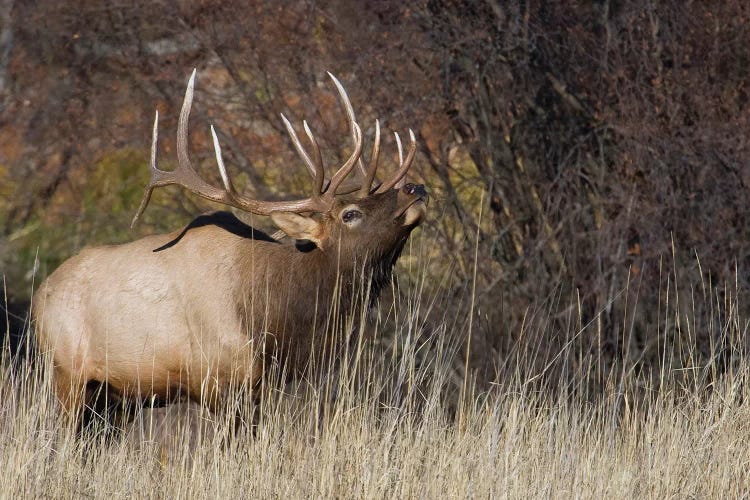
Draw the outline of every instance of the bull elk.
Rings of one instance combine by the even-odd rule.
[[[281,242],[241,222],[228,211],[199,216],[183,229],[169,234],[149,236],[126,244],[88,248],[66,261],[41,284],[33,299],[37,346],[51,357],[54,390],[66,413],[76,418],[92,396],[91,383],[106,384],[114,393],[134,400],[169,400],[180,393],[218,412],[233,396],[232,384],[239,380],[251,387],[259,385],[270,356],[282,361],[289,373],[303,369],[306,361],[324,343],[319,337],[333,319],[352,313],[352,283],[362,279],[369,284],[370,305],[390,278],[392,269],[411,232],[425,217],[427,195],[423,185],[405,184],[405,176],[417,150],[413,132],[405,157],[396,133],[400,162],[393,176],[379,184],[375,179],[380,153],[380,130],[377,120],[371,156],[366,168],[362,159],[363,136],[344,88],[330,73],[347,114],[355,150],[330,179],[326,179],[320,148],[306,121],[303,126],[310,143],[308,153],[288,120],[281,115],[295,149],[314,179],[311,197],[289,201],[261,201],[238,194],[228,176],[215,130],[210,127],[223,189],[207,183],[193,170],[188,154],[188,121],[193,98],[195,70],[188,83],[179,119],[177,135],[177,167],[172,171],[160,170],[156,163],[158,111],[154,122],[150,166],[151,178],[132,224],[144,212],[154,188],[176,184],[204,198],[254,214],[270,217],[277,227],[296,242]],[[356,167],[356,179],[347,179]]]

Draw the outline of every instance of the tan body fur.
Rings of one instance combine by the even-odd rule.
[[[267,332],[273,335],[270,343],[285,345],[284,352],[297,349],[308,350],[306,345],[295,345],[291,339],[309,336],[315,327],[315,310],[288,304],[287,289],[299,287],[299,283],[318,283],[308,294],[326,297],[325,284],[311,276],[323,256],[319,251],[303,253],[290,244],[243,238],[215,224],[191,229],[174,245],[159,251],[154,250],[174,241],[180,233],[148,237],[128,244],[87,249],[67,261],[43,283],[34,297],[36,330],[40,348],[53,354],[58,395],[68,408],[72,406],[88,381],[105,381],[114,389],[130,396],[156,395],[164,398],[180,389],[194,399],[206,401],[206,391],[240,380],[255,385],[262,375],[262,350]]]

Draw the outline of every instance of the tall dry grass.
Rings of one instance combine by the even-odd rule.
[[[232,433],[227,415],[212,415],[191,402],[163,408],[138,410],[133,421],[117,433],[103,424],[78,435],[58,417],[53,396],[39,358],[34,365],[3,358],[0,377],[0,497],[95,497],[254,498],[258,497],[477,498],[744,497],[750,492],[750,364],[743,348],[748,321],[738,315],[737,298],[724,288],[720,301],[709,285],[704,296],[713,303],[709,325],[722,335],[707,363],[700,363],[689,341],[697,336],[691,329],[691,301],[681,301],[675,286],[659,333],[675,342],[663,346],[664,364],[654,369],[639,364],[638,359],[611,366],[596,389],[587,385],[601,352],[578,358],[565,348],[541,365],[527,351],[511,360],[498,360],[503,375],[488,387],[475,384],[463,356],[467,324],[441,314],[441,292],[426,292],[428,255],[405,263],[423,262],[411,272],[415,278],[380,301],[367,329],[345,352],[337,368],[264,392],[257,428],[247,425]],[[573,342],[587,326],[578,318],[566,334]],[[543,336],[544,321],[528,322],[536,330],[525,334]],[[546,377],[555,363],[564,365],[560,376]],[[465,305],[466,318],[476,313]]]

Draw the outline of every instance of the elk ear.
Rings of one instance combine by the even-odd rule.
[[[292,238],[303,240],[308,240],[313,242],[320,247],[321,239],[321,225],[311,217],[307,217],[291,212],[272,212],[270,216],[274,224],[285,233]]]

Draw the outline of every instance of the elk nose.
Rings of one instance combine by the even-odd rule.
[[[411,195],[415,195],[421,197],[427,197],[427,192],[423,184],[406,183],[402,189],[405,194]]]

